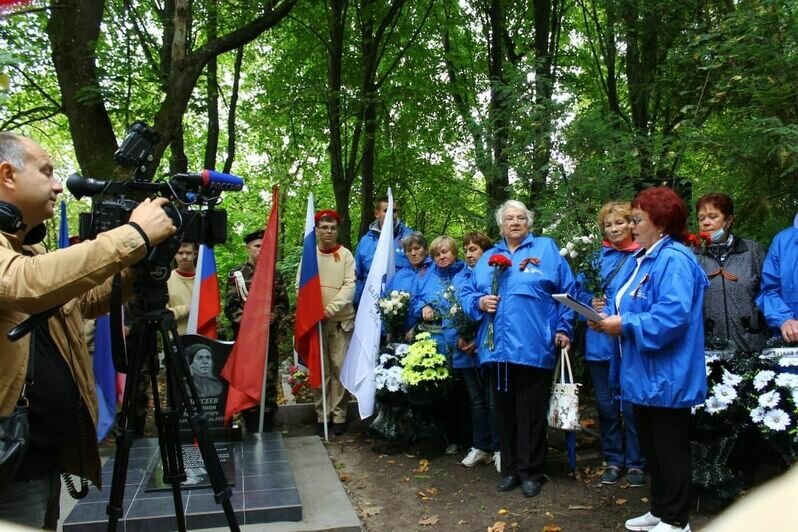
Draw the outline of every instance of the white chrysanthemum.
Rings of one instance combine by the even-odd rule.
[[[566,248],[568,251],[569,252],[573,251],[575,247],[573,242],[568,242],[566,246]]]
[[[792,356],[788,356],[786,357],[782,357],[779,361],[779,365],[782,367],[791,367],[798,366],[798,357]]]
[[[705,404],[706,410],[709,414],[713,415],[719,412],[721,412],[727,409],[727,404],[724,403],[717,397],[713,395],[706,400]]]
[[[776,431],[783,431],[789,426],[791,421],[787,413],[780,409],[773,409],[765,413],[763,421],[764,425],[771,430]]]
[[[781,396],[777,391],[773,390],[773,391],[768,392],[759,397],[758,402],[759,406],[766,408],[774,408],[778,405],[781,400]]]
[[[691,408],[691,415],[695,415],[696,413],[704,408],[704,404],[700,404],[692,407]]]
[[[765,409],[761,407],[755,407],[750,413],[751,420],[755,423],[760,423],[764,420]]]
[[[383,353],[382,355],[381,353],[379,360],[379,364],[384,366],[387,362],[393,358],[395,358],[393,356],[387,353]]]
[[[713,353],[712,355],[706,355],[705,353],[705,363],[708,365],[719,360],[719,356],[718,355]]]
[[[559,252],[560,256],[562,256],[564,257],[568,255],[569,250],[566,248],[561,248]]]
[[[770,381],[774,378],[775,372],[768,370],[763,370],[756,375],[753,380],[753,385],[755,389],[759,391],[765,388]]]
[[[571,250],[573,251],[570,251],[569,255],[571,258],[575,258],[578,257],[579,254],[578,253],[576,250]]]
[[[394,299],[398,298],[399,296],[400,295],[398,290],[392,290],[390,294],[390,297]]]
[[[399,356],[403,355],[407,353],[409,349],[409,344],[404,344],[404,343],[396,346],[394,351],[397,356]]]
[[[790,373],[781,373],[776,376],[775,381],[776,385],[788,388],[792,390],[798,388],[798,375]]]
[[[586,244],[590,244],[591,241],[589,237],[587,236],[583,236],[580,238],[582,243],[588,245]]]
[[[729,405],[734,402],[738,395],[736,390],[731,386],[727,384],[718,384],[714,386],[713,391],[714,395],[718,398],[719,401],[726,405]]]
[[[375,377],[375,383],[376,389],[382,389],[385,387],[386,381],[386,376],[384,372],[380,369],[377,370]]]
[[[724,368],[722,380],[723,384],[733,387],[741,383],[743,379],[743,377],[736,374],[730,372]]]

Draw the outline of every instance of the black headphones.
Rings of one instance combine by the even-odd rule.
[[[22,214],[18,207],[8,202],[0,201],[0,230],[4,232],[13,234],[27,227],[22,218]],[[29,231],[24,239],[23,244],[28,245],[36,244],[42,241],[46,235],[46,226],[42,223]]]

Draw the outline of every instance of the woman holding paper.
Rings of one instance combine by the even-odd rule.
[[[540,492],[544,474],[547,423],[546,416],[554,367],[556,363],[559,347],[569,347],[573,312],[553,300],[552,293],[575,293],[574,279],[570,268],[552,239],[531,234],[532,213],[520,201],[508,200],[495,213],[502,237],[495,247],[486,251],[474,268],[469,282],[465,283],[461,291],[463,307],[472,319],[481,322],[476,342],[480,363],[494,366],[492,387],[496,390],[496,408],[500,426],[501,478],[497,484],[498,491],[511,491],[520,485],[524,497],[533,497]]]
[[[629,487],[643,486],[647,480],[643,471],[645,464],[640,449],[631,403],[619,400],[616,386],[610,386],[610,365],[617,343],[614,339],[600,332],[588,330],[586,334],[585,360],[591,375],[599,414],[600,444],[607,466],[601,477],[602,484],[616,484],[625,470]],[[633,240],[631,223],[632,211],[630,202],[609,202],[602,206],[598,216],[598,224],[605,238],[598,259],[602,294],[590,293],[585,286],[584,274],[577,277],[578,298],[581,302],[592,305],[597,312],[614,313],[614,295],[626,279],[618,274],[626,264],[635,262],[631,257],[641,246]]]
[[[689,531],[688,516],[691,480],[691,464],[689,438],[691,407],[704,402],[706,393],[702,307],[707,278],[691,251],[681,243],[690,237],[687,232],[687,210],[681,198],[669,187],[643,189],[632,202],[632,234],[641,248],[627,263],[619,274],[624,280],[614,297],[616,313],[598,322],[589,322],[590,327],[620,339],[620,386],[623,400],[632,403],[640,443],[651,477],[651,511],[625,522],[628,530]]]

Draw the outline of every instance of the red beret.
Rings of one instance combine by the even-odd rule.
[[[334,219],[336,223],[340,223],[341,219],[338,213],[332,210],[321,210],[316,212],[314,219],[315,223],[318,224],[319,220],[324,217],[330,217]]]

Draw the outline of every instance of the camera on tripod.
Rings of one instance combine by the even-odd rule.
[[[123,166],[135,168],[132,180],[123,181],[103,181],[74,174],[67,179],[67,188],[77,198],[97,196],[91,212],[80,214],[79,233],[81,239],[92,239],[101,233],[126,224],[142,197],[167,197],[171,203],[164,208],[177,228],[176,234],[152,249],[147,259],[153,271],[158,270],[168,275],[170,262],[183,242],[211,245],[225,243],[227,238],[227,219],[226,210],[214,208],[221,200],[220,193],[226,191],[237,191],[243,189],[243,178],[208,170],[195,174],[177,174],[165,181],[153,182],[146,178],[145,165],[152,161],[151,152],[161,136],[143,122],[134,122],[113,158]]]

